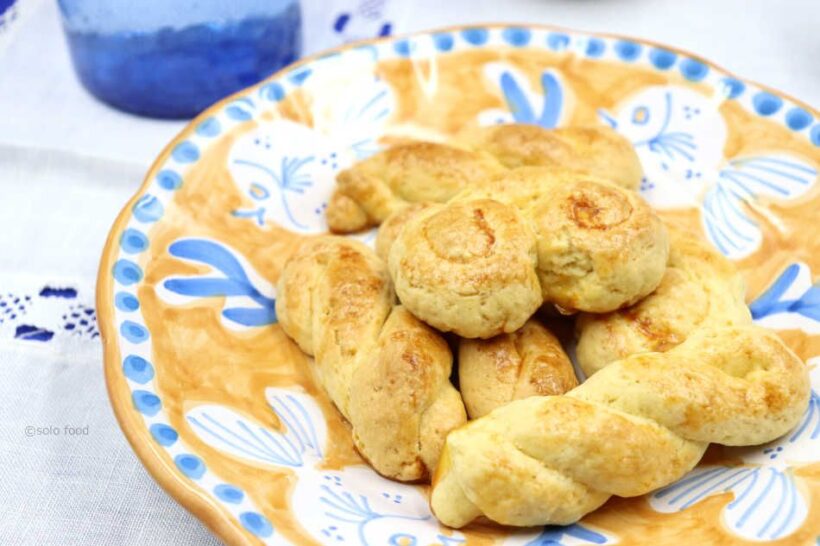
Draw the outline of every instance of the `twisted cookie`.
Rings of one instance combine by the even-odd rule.
[[[635,303],[656,289],[665,272],[668,255],[668,236],[664,225],[649,206],[635,193],[588,175],[566,170],[537,167],[523,167],[483,180],[459,193],[447,205],[433,204],[409,218],[391,246],[388,263],[400,301],[415,315],[440,330],[451,331],[468,338],[485,338],[518,330],[544,300],[569,311],[607,312]]]
[[[607,127],[567,128],[548,130],[533,125],[513,124],[466,130],[460,135],[455,146],[428,142],[416,142],[397,145],[356,164],[340,173],[337,178],[337,188],[328,204],[327,219],[331,231],[338,233],[354,232],[381,223],[390,215],[408,204],[425,202],[444,203],[460,190],[480,180],[509,168],[524,166],[561,166],[605,178],[622,187],[635,190],[639,187],[642,171],[637,155],[628,141]]]
[[[337,187],[328,204],[327,221],[331,232],[348,233],[379,224],[392,213],[411,203],[424,202],[444,202],[473,181],[504,170],[502,166],[488,156],[443,144],[424,142],[415,142],[395,146],[372,156],[341,172],[337,177]]]
[[[278,283],[277,316],[283,329],[307,354],[315,356],[315,368],[319,381],[343,416],[350,422],[356,447],[377,471],[385,476],[404,481],[425,479],[435,468],[446,434],[466,420],[465,410],[459,394],[449,382],[452,357],[446,341],[402,307],[394,305],[395,298],[385,266],[370,249],[358,242],[339,237],[326,236],[307,241],[285,265]]]
[[[568,168],[606,179],[626,189],[637,190],[643,175],[642,168],[636,152],[628,140],[607,126],[585,127],[571,127],[548,130],[535,125],[511,124],[470,129],[459,135],[459,142],[474,150],[488,153],[508,168],[527,166],[543,166]]]
[[[697,464],[709,442],[731,445],[755,445],[775,439],[797,424],[808,402],[809,384],[806,367],[775,334],[754,326],[699,330],[669,352],[634,355],[610,365],[564,396],[531,397],[510,403],[449,434],[433,483],[431,502],[434,513],[447,526],[462,527],[481,515],[499,523],[520,526],[572,523],[601,505],[612,495],[628,497],[642,495],[677,480]]]
[[[577,351],[578,363],[588,377],[609,363],[635,353],[667,350],[683,342],[690,333],[701,327],[738,326],[751,324],[751,315],[745,303],[745,283],[733,264],[707,244],[673,230],[670,233],[670,251],[668,267],[660,284],[654,292],[633,306],[604,315],[582,314],[577,323],[578,340]]]
[[[537,320],[529,319],[520,330],[509,334],[502,334],[487,340],[460,339],[458,349],[458,367],[460,391],[470,419],[476,419],[511,401],[532,396],[559,395],[577,386],[578,382],[571,363],[557,338]]]

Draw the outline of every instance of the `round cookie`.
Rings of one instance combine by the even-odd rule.
[[[488,199],[442,205],[435,204],[413,216],[404,226],[390,249],[388,264],[399,300],[416,316],[441,331],[450,331],[467,338],[485,338],[519,329],[541,304],[542,299],[536,271],[536,242],[534,232],[516,209]]]
[[[532,226],[537,238],[538,273],[544,300],[555,304],[566,312],[583,311],[598,313],[611,311],[634,303],[652,292],[659,284],[665,271],[668,257],[668,236],[665,226],[647,203],[638,195],[594,176],[560,168],[523,167],[485,180],[466,189],[454,197],[453,201],[466,201],[491,197],[517,208]]]

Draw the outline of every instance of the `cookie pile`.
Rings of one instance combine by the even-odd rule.
[[[355,446],[379,474],[402,481],[432,480],[431,507],[441,523],[459,528],[480,517],[515,526],[573,523],[614,496],[639,496],[678,480],[698,463],[709,443],[752,445],[771,441],[796,425],[809,400],[807,367],[774,334],[752,325],[742,279],[731,263],[707,245],[668,228],[637,192],[643,172],[631,144],[608,128],[565,128],[551,131],[523,124],[467,130],[448,143],[413,142],[396,145],[343,171],[327,210],[328,227],[342,235],[380,224],[375,251],[351,239],[332,234],[307,241],[287,263],[279,281],[276,309],[282,329],[314,360],[316,378],[351,425]],[[564,315],[574,320],[577,364],[586,380],[580,383],[560,340],[542,319]],[[457,390],[451,382],[454,350],[457,354]]]

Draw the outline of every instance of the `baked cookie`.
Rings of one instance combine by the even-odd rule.
[[[411,203],[426,202],[445,202],[456,193],[476,180],[504,170],[498,162],[486,155],[448,145],[428,142],[414,142],[391,147],[368,158],[339,173],[337,177],[337,187],[328,204],[326,216],[330,230],[337,233],[349,233],[380,224],[392,213]]]
[[[562,394],[579,385],[572,364],[555,335],[536,319],[530,319],[518,330],[509,334],[503,334],[486,340],[474,339],[460,339],[458,345],[458,363],[459,387],[469,418],[474,419],[484,416],[493,410],[514,400],[535,396],[556,395]]]
[[[600,315],[583,313],[579,316],[576,325],[578,337],[577,352],[578,363],[588,377],[609,363],[635,353],[668,350],[684,341],[691,332],[702,327],[735,326],[751,324],[751,315],[745,303],[745,282],[733,264],[709,245],[671,229],[669,263],[660,285],[654,292],[634,305],[611,313]]]
[[[570,127],[548,130],[538,126],[522,124],[510,124],[468,129],[459,134],[457,141],[471,149],[488,153],[508,168],[527,166],[543,166],[568,168],[606,179],[624,188],[635,190],[639,188],[643,173],[639,158],[630,142],[607,126],[583,127]]]
[[[459,193],[445,205],[438,205],[411,217],[396,238],[389,255],[389,265],[398,296],[411,312],[432,326],[467,337],[486,338],[518,329],[543,301],[553,303],[566,312],[583,311],[602,313],[630,305],[651,293],[662,280],[668,257],[668,235],[664,224],[638,194],[589,175],[557,168],[523,167],[480,181]],[[540,297],[534,297],[528,263],[540,283]]]
[[[642,495],[680,479],[698,463],[709,443],[737,446],[762,444],[783,435],[798,423],[808,403],[810,390],[807,368],[776,334],[751,325],[737,328],[701,329],[667,353],[636,354],[611,364],[563,396],[530,397],[510,403],[450,433],[433,480],[430,506],[440,522],[451,527],[462,527],[482,515],[500,524],[522,526],[573,523],[605,502],[612,495],[631,497]]]
[[[390,249],[398,236],[400,231],[409,220],[417,213],[430,207],[433,204],[425,202],[411,204],[393,213],[384,220],[378,229],[375,245],[375,249],[378,256],[387,263]]]
[[[412,216],[400,231],[390,250],[388,265],[399,299],[413,314],[439,330],[470,338],[485,338],[519,329],[541,304],[542,300],[536,272],[536,240],[533,231],[516,209],[492,200],[487,199],[453,203],[448,205],[434,204]]]
[[[396,306],[392,285],[385,264],[364,244],[342,237],[325,236],[307,240],[286,264],[279,279],[276,308],[279,324],[304,352],[315,357],[315,372],[320,384],[341,413],[351,424],[354,443],[365,459],[382,475],[402,481],[414,481],[426,479],[435,468],[446,434],[467,420],[460,394],[449,382],[453,357],[444,339],[401,306]]]

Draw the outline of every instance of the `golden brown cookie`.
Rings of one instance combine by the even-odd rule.
[[[483,416],[495,409],[514,400],[535,396],[556,395],[562,394],[578,385],[572,364],[555,335],[536,319],[530,319],[518,330],[509,334],[503,334],[486,340],[476,339],[459,339],[458,351],[459,386],[469,418],[475,419]]]
[[[635,353],[668,350],[684,341],[691,332],[702,327],[735,326],[751,324],[751,316],[745,301],[745,282],[733,264],[709,245],[677,231],[670,229],[670,254],[668,267],[660,284],[654,292],[633,306],[603,315],[581,314],[576,325],[578,335],[577,356],[579,365],[588,377],[609,363]]]
[[[556,166],[584,172],[610,181],[624,188],[635,190],[639,188],[643,172],[639,159],[630,142],[607,126],[583,127],[570,127],[548,130],[538,126],[522,124],[511,124],[467,129],[458,136],[459,142],[474,150],[487,152],[508,168],[527,166]]]
[[[458,194],[447,205],[436,205],[408,220],[391,247],[389,265],[399,298],[413,314],[437,328],[471,338],[484,338],[518,329],[538,306],[529,273],[535,273],[541,286],[541,300],[560,306],[564,311],[608,312],[635,303],[653,291],[662,280],[668,257],[668,236],[664,224],[638,194],[588,175],[561,169],[541,167],[521,167],[476,183]]]
[[[337,175],[337,187],[328,205],[327,219],[330,230],[337,233],[347,233],[378,225],[394,212],[411,203],[426,202],[445,202],[453,195],[474,181],[504,169],[498,162],[488,156],[445,144],[425,142],[414,142],[394,146],[357,163]]]
[[[315,369],[320,383],[343,416],[351,423],[354,442],[360,452],[380,474],[397,480],[414,481],[427,478],[436,466],[445,435],[467,419],[459,394],[449,380],[453,360],[448,345],[440,335],[396,303],[386,265],[369,248],[358,242],[340,237],[325,236],[306,241],[285,266],[279,280],[276,308],[279,324],[304,352],[315,357]]]
[[[375,245],[375,249],[378,256],[387,263],[390,249],[398,236],[400,231],[409,220],[417,213],[430,207],[432,203],[413,203],[401,209],[387,217],[379,227]]]
[[[776,334],[754,326],[701,330],[667,353],[636,354],[611,364],[564,396],[533,397],[514,401],[450,433],[433,480],[431,507],[439,520],[450,527],[461,527],[481,516],[505,525],[526,526],[573,523],[605,502],[612,495],[630,497],[642,495],[680,479],[697,464],[710,442],[736,446],[761,444],[779,437],[797,424],[806,408],[810,391],[807,368]]]
[[[437,329],[470,338],[486,338],[519,329],[540,305],[542,301],[536,271],[536,240],[530,226],[514,208],[488,199],[442,205],[435,204],[409,218],[390,249],[388,264],[400,300],[413,314]]]

